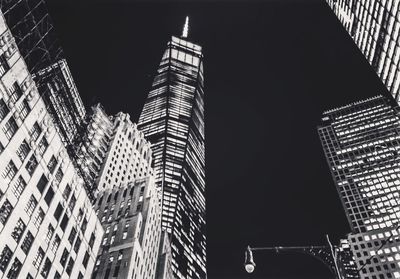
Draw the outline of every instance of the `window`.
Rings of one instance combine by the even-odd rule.
[[[65,230],[65,229],[68,223],[69,219],[69,218],[66,213],[65,213],[60,225],[60,227],[64,232]]]
[[[71,211],[72,212],[75,206],[76,202],[76,200],[75,195],[72,195],[72,196],[69,203],[69,208]]]
[[[10,100],[14,103],[16,103],[22,95],[22,91],[20,87],[16,81],[9,89],[9,94]]]
[[[65,267],[66,262],[69,255],[68,250],[65,248],[62,255],[60,260],[60,264],[64,267]]]
[[[36,122],[35,122],[30,132],[30,134],[31,138],[35,141],[39,138],[41,131],[42,131],[38,123]]]
[[[12,237],[18,244],[20,240],[21,239],[26,227],[25,223],[23,222],[21,218],[20,218],[17,223],[15,227],[14,228],[13,232],[11,234]]]
[[[61,241],[60,237],[58,235],[57,233],[54,239],[50,248],[53,253],[56,253],[57,250]]]
[[[5,246],[1,254],[0,255],[0,271],[5,272],[10,261],[13,253],[12,252],[10,248],[6,245]]]
[[[6,104],[2,98],[0,101],[0,121],[1,121],[6,117],[9,112],[9,110]]]
[[[45,241],[46,243],[50,243],[50,241],[53,235],[54,231],[54,227],[50,224],[49,223],[48,229],[46,235]]]
[[[39,141],[38,145],[38,149],[41,156],[43,156],[43,155],[45,152],[48,146],[48,143],[45,137],[41,137],[43,138]]]
[[[95,234],[93,233],[92,232],[91,237],[89,241],[89,247],[92,248],[93,248],[93,246],[95,239]]]
[[[56,185],[58,185],[61,181],[63,177],[63,173],[61,169],[62,168],[59,168],[55,175],[55,179],[53,183]]]
[[[51,268],[52,263],[47,257],[46,259],[41,272],[40,274],[45,278],[47,278],[48,275]]]
[[[31,196],[26,207],[25,208],[25,212],[29,215],[27,216],[31,217],[38,203],[36,199],[32,194]]]
[[[24,161],[29,153],[31,149],[30,148],[30,147],[26,141],[27,140],[23,140],[23,141],[19,147],[16,152],[18,157],[20,158],[21,162],[25,162]]]
[[[55,276],[54,274],[54,279],[60,279],[61,278],[61,274],[60,276],[59,272],[56,271]]]
[[[13,263],[7,275],[7,278],[12,279],[17,279],[20,271],[22,267],[22,263],[17,259],[19,258],[15,258]]]
[[[11,139],[14,135],[18,129],[18,125],[12,115],[7,122],[5,124],[3,128],[3,132],[4,132],[8,140],[12,140]]]
[[[86,217],[85,217],[82,223],[81,230],[83,234],[84,234],[87,228],[87,222],[88,224]]]
[[[73,229],[72,227],[68,240],[70,243],[72,245],[75,239],[77,232],[74,227]]]
[[[38,164],[38,163],[35,156],[34,155],[33,153],[30,158],[26,164],[25,168],[30,175],[33,175],[34,172]]]
[[[55,193],[52,187],[50,186],[48,189],[44,199],[46,203],[46,204],[50,206],[50,204],[53,198]]]
[[[5,225],[9,217],[10,216],[13,209],[13,207],[10,202],[9,202],[7,198],[1,207],[0,210],[0,222],[4,225]]]
[[[17,199],[20,197],[24,190],[26,186],[26,182],[25,181],[22,177],[23,176],[19,176],[14,185],[12,190],[13,192],[13,193]]]
[[[28,231],[25,237],[21,246],[22,251],[26,254],[28,254],[29,251],[34,240],[34,238],[31,232],[29,231]]]
[[[63,195],[64,199],[67,201],[70,195],[71,191],[72,191],[70,186],[68,185],[70,184],[67,184],[64,190]]]
[[[1,77],[4,76],[4,75],[10,68],[8,64],[7,60],[4,55],[3,53],[1,56],[0,54],[0,75]]]
[[[64,209],[62,205],[59,203],[54,213],[54,216],[57,221],[59,221],[59,219]]]
[[[4,170],[2,174],[2,176],[6,181],[6,183],[8,183],[13,179],[16,174],[18,170],[13,161],[11,159],[10,161]]]
[[[84,262],[82,262],[84,267],[86,268],[88,263],[89,257],[89,253],[86,251],[83,261]]]
[[[53,155],[50,160],[47,166],[49,171],[52,173],[53,173],[57,165],[57,159],[53,156],[55,155]]]
[[[71,274],[74,264],[74,260],[71,258],[70,257],[68,264],[66,268],[66,272],[68,275],[72,275]]]
[[[23,122],[25,120],[31,110],[31,109],[27,101],[25,100],[23,100],[19,107],[20,118]]]
[[[43,173],[37,185],[37,187],[38,189],[41,194],[43,193],[46,186],[48,182],[48,180]]]
[[[80,238],[78,237],[75,243],[74,247],[74,251],[77,253],[78,253],[81,243],[82,242]]]
[[[33,261],[33,266],[37,269],[39,268],[42,262],[43,258],[45,254],[42,248],[40,246],[38,250],[38,251]]]
[[[34,221],[34,225],[38,230],[44,218],[45,214],[43,210],[39,206],[39,209],[37,213],[36,217]]]

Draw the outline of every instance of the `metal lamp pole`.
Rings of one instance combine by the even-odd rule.
[[[330,241],[328,235],[326,235],[328,245],[324,246],[300,246],[284,247],[280,246],[272,247],[253,247],[247,246],[245,253],[245,261],[244,265],[245,269],[248,273],[252,273],[255,269],[256,265],[254,261],[253,251],[262,251],[260,250],[269,251],[275,251],[276,253],[283,252],[297,252],[310,255],[324,263],[334,275],[338,279],[342,279],[337,263],[337,255],[336,251]]]

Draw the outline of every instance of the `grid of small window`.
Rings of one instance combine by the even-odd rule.
[[[2,177],[8,182],[9,182],[13,179],[16,174],[18,170],[16,166],[12,160],[10,160],[10,161],[2,173]]]
[[[10,111],[3,99],[1,99],[0,102],[0,121],[1,121],[6,118],[6,117]]]
[[[14,118],[11,116],[7,122],[5,124],[3,128],[3,132],[4,132],[7,139],[10,140],[11,140],[14,135],[18,129],[18,126]]]
[[[9,89],[9,94],[10,100],[14,103],[16,103],[22,95],[22,91],[20,87],[16,81]]]
[[[13,207],[10,202],[6,199],[3,204],[0,208],[0,224],[1,222],[4,226],[5,225],[13,210]]]
[[[32,194],[25,208],[25,212],[27,213],[29,217],[31,217],[38,203],[38,202],[34,196]]]
[[[28,231],[23,241],[21,246],[21,250],[27,255],[31,247],[34,240],[34,237],[30,231]]]
[[[39,137],[40,135],[42,130],[41,129],[38,123],[36,122],[35,122],[30,132],[31,139],[32,138],[35,142]]]
[[[22,176],[19,176],[15,183],[14,183],[12,191],[13,191],[14,196],[18,199],[22,194],[27,184],[26,183]]]
[[[41,247],[40,246],[35,257],[33,261],[33,266],[37,269],[39,268],[43,260],[45,253]]]
[[[25,162],[24,161],[28,155],[31,149],[29,145],[26,141],[27,140],[23,140],[23,141],[19,147],[16,152],[17,155],[21,161],[21,162]]]
[[[36,216],[34,220],[34,224],[37,229],[39,229],[40,226],[43,221],[45,214],[42,208],[39,207],[39,209]]]
[[[26,226],[24,222],[23,222],[21,218],[20,218],[17,223],[15,227],[14,228],[13,232],[11,234],[12,237],[18,244],[26,228]]]
[[[34,154],[32,154],[30,158],[26,164],[25,168],[30,175],[34,175],[33,174],[35,170],[38,165],[38,162]]]
[[[22,121],[25,120],[31,110],[31,109],[27,101],[25,100],[23,100],[19,107],[19,111],[20,117]]]

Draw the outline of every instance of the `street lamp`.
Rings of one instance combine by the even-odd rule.
[[[253,248],[248,245],[245,252],[245,260],[244,264],[245,270],[249,273],[254,272],[256,264],[255,264],[252,251],[263,250],[272,250],[277,253],[281,251],[293,252],[297,252],[310,255],[314,257],[319,260],[327,266],[337,279],[342,279],[337,263],[337,254],[334,248],[329,239],[328,235],[326,235],[328,245],[324,246],[307,246],[285,247],[257,247]]]
[[[248,273],[252,273],[254,270],[256,265],[253,258],[253,254],[251,249],[248,245],[245,254],[245,264],[244,262],[245,269]]]

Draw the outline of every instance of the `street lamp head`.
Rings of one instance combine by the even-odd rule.
[[[248,246],[245,253],[245,261],[244,263],[245,269],[248,273],[252,273],[254,271],[256,264],[254,262],[253,255],[250,246]]]

